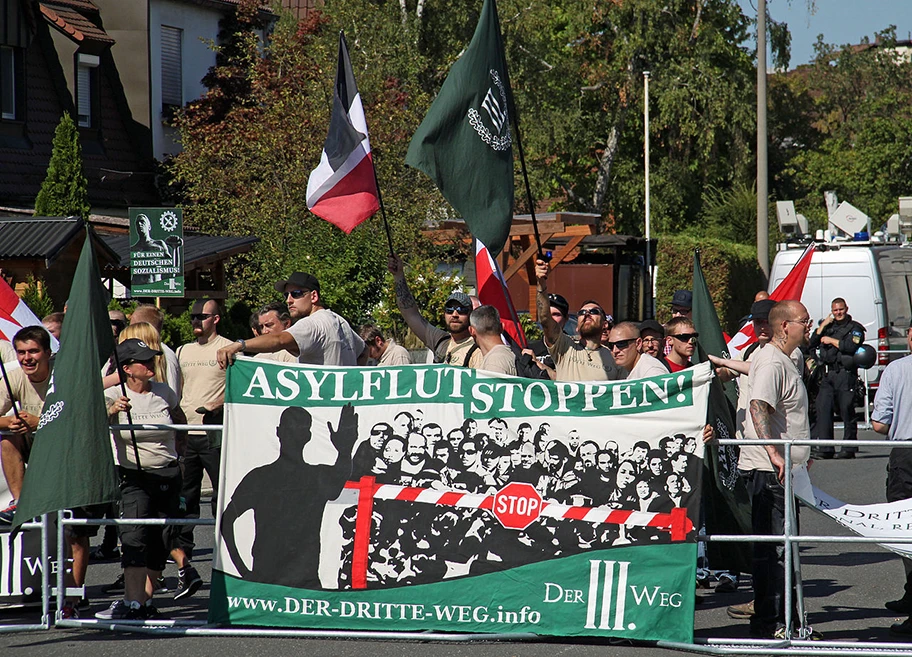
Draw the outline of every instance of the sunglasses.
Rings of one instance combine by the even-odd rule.
[[[689,342],[695,340],[699,337],[699,333],[686,333],[684,334],[679,334],[670,336],[683,342]]]
[[[294,299],[299,299],[311,292],[311,290],[303,289],[293,289],[286,293],[286,297],[290,295]]]
[[[214,316],[214,314],[206,313],[194,313],[190,315],[191,321],[203,321],[209,318]]]
[[[813,320],[812,318],[808,318],[804,320],[786,320],[790,323],[795,323],[803,325],[807,327],[811,327],[813,324]]]
[[[585,308],[578,311],[578,316],[602,316],[603,313],[601,309],[596,308],[588,309]]]
[[[608,349],[613,351],[614,349],[623,350],[627,348],[635,339],[625,339],[621,340],[612,342],[610,341],[605,343]]]
[[[464,455],[473,455],[478,453],[477,450],[471,449],[466,449],[462,451],[463,456]]]
[[[469,315],[470,309],[466,307],[457,305],[446,305],[443,311],[447,314]]]

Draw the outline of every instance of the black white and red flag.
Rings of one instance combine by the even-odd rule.
[[[309,177],[307,189],[307,206],[313,213],[349,233],[359,224],[376,213],[380,206],[377,185],[373,165],[366,121],[359,92],[353,74],[344,34],[340,32],[338,61],[330,126],[319,164]]]

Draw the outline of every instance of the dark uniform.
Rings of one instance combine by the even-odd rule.
[[[823,369],[816,398],[816,426],[815,437],[822,440],[833,440],[833,410],[837,408],[844,425],[844,440],[857,440],[857,424],[854,399],[857,370],[853,360],[853,356],[858,347],[864,343],[865,328],[847,314],[844,320],[831,322],[819,333],[815,331],[811,334],[809,347],[818,352],[818,367]],[[821,446],[815,450],[825,458],[831,458],[835,451],[833,446]],[[821,343],[822,337],[832,337],[839,341],[839,347]],[[848,455],[857,452],[857,447],[845,447],[841,450]]]

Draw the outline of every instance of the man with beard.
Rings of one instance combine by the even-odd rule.
[[[388,268],[394,278],[396,301],[400,312],[407,325],[434,354],[435,362],[477,368],[484,356],[476,346],[469,331],[469,316],[473,308],[472,300],[466,293],[454,291],[447,299],[444,306],[444,316],[446,331],[437,328],[422,317],[417,307],[417,302],[407,286],[402,260],[397,255],[389,255]]]
[[[623,379],[627,373],[617,366],[608,350],[603,347],[600,342],[605,319],[605,312],[597,302],[590,300],[584,302],[578,313],[577,331],[581,339],[577,343],[566,335],[550,315],[550,303],[547,290],[547,279],[551,268],[546,261],[538,259],[535,266],[537,281],[537,306],[538,318],[542,323],[545,342],[549,349],[556,366],[555,381],[607,381]]]
[[[808,398],[801,374],[792,357],[796,349],[808,343],[811,321],[807,309],[798,301],[783,301],[776,304],[769,313],[769,322],[773,331],[772,342],[753,356],[749,375],[751,427],[759,440],[805,440],[809,439]],[[780,445],[743,445],[739,467],[746,468],[752,507],[752,533],[756,535],[782,535],[784,531],[786,506],[783,482],[792,473],[786,472],[783,451]],[[781,545],[773,543],[755,543],[753,565],[755,612],[751,620],[751,631],[754,636],[765,638],[785,638],[785,576],[784,551]],[[810,449],[806,446],[790,447],[793,467],[807,464]]]
[[[407,438],[405,459],[401,462],[400,484],[402,485],[426,488],[434,481],[440,481],[442,464],[433,459],[428,455],[425,437],[419,433],[410,433]]]
[[[324,305],[317,278],[309,273],[295,272],[287,279],[276,282],[274,286],[277,292],[284,294],[290,316],[296,321],[289,329],[276,333],[265,334],[248,340],[241,339],[218,350],[217,357],[219,365],[223,370],[232,363],[236,354],[240,352],[259,353],[272,353],[284,349],[298,357],[298,362],[313,365],[352,366],[366,364],[367,356],[364,342],[345,320]]]
[[[659,359],[663,354],[663,349],[665,338],[665,331],[664,326],[652,319],[642,321],[638,326],[642,343],[642,353],[650,355],[654,358]]]

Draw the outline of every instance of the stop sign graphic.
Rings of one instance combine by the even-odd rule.
[[[492,510],[495,516],[504,527],[509,529],[524,530],[540,516],[542,508],[542,497],[531,484],[515,482],[508,484],[498,491],[494,497]]]

